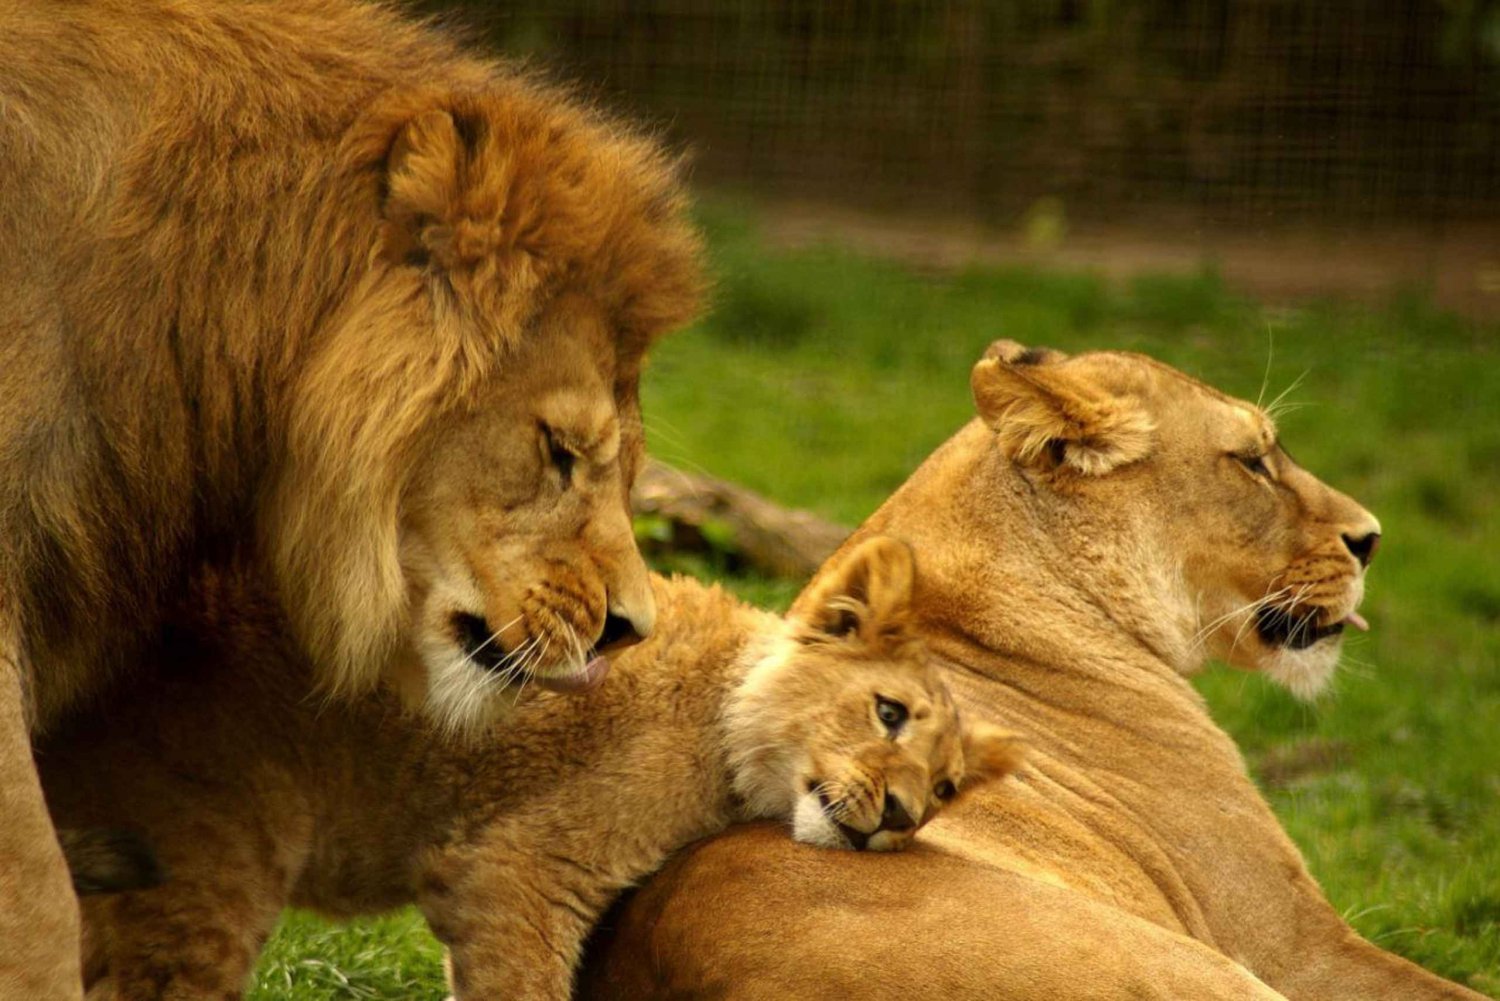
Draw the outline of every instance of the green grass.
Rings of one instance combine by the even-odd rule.
[[[1256,677],[1219,668],[1199,681],[1215,715],[1241,743],[1278,813],[1336,906],[1372,940],[1482,991],[1500,994],[1500,558],[1500,327],[1470,325],[1431,309],[1419,293],[1394,297],[1380,308],[1268,309],[1232,296],[1212,274],[1142,279],[1120,288],[1093,276],[996,269],[934,278],[834,247],[774,254],[759,242],[744,212],[718,206],[706,212],[720,281],[715,312],[700,326],[659,346],[648,372],[645,405],[652,450],[668,461],[738,481],[778,499],[853,524],[867,514],[971,413],[966,373],[986,344],[999,336],[1071,350],[1118,346],[1148,352],[1240,396],[1257,398],[1273,342],[1267,399],[1297,382],[1286,398],[1302,406],[1281,418],[1285,440],[1300,461],[1377,512],[1386,530],[1365,610],[1374,631],[1348,644],[1349,659],[1332,695],[1308,707]],[[436,951],[415,917],[407,914],[334,932],[304,916],[288,919],[263,965],[257,998],[442,997]],[[780,607],[796,590],[789,583],[759,580],[738,582],[750,600]],[[695,561],[688,568],[713,573],[712,562]]]

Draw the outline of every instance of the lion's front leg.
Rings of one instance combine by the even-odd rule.
[[[13,650],[6,650],[3,626],[0,622],[0,1001],[33,1001],[40,998],[67,1000],[82,997],[82,980],[78,946],[80,930],[78,904],[56,834],[46,806],[31,750],[29,727],[25,714],[21,666]]]
[[[609,884],[572,860],[556,845],[543,849],[495,849],[492,844],[485,850],[458,851],[435,861],[423,875],[419,904],[434,934],[449,950],[449,986],[458,1001],[504,998],[519,1001],[566,1001],[571,995],[575,971],[580,961],[583,943],[615,892]]]
[[[310,821],[290,823],[261,822],[276,813],[262,800],[230,793],[227,800],[186,797],[164,805],[163,813],[144,825],[170,876],[163,885],[146,890],[90,899],[85,909],[92,998],[99,996],[115,1001],[188,1001],[194,999],[221,1001],[242,997],[255,963],[279,915],[289,901],[291,886],[302,866],[308,849]]]

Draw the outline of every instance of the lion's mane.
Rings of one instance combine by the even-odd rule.
[[[0,13],[0,171],[8,190],[0,211],[0,381],[0,626],[0,646],[32,665],[34,710],[43,721],[70,701],[156,619],[187,564],[209,552],[257,540],[301,640],[334,688],[364,687],[400,632],[404,598],[396,545],[399,502],[409,461],[438,421],[462,409],[551,301],[577,294],[601,303],[618,338],[617,391],[631,404],[646,343],[692,314],[700,294],[699,252],[673,157],[565,92],[503,65],[470,57],[438,31],[356,3],[113,2]]]

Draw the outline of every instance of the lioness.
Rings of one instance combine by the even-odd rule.
[[[1339,657],[1340,631],[1353,622],[1380,525],[1366,510],[1295,465],[1265,413],[1146,357],[1109,351],[1070,357],[1001,341],[972,371],[979,418],[942,446],[854,536],[884,533],[912,543],[923,570],[914,604],[920,630],[944,665],[961,710],[1004,718],[1033,742],[1025,782],[999,797],[981,790],[933,826],[907,858],[862,858],[857,874],[834,860],[798,854],[754,830],[732,832],[681,855],[622,908],[582,980],[583,997],[742,998],[861,996],[1035,999],[1425,999],[1478,997],[1362,940],[1329,904],[1247,775],[1240,754],[1183,677],[1213,655],[1309,692],[1325,682]]]
[[[453,983],[459,998],[568,998],[583,939],[617,893],[657,868],[670,851],[734,822],[763,816],[790,820],[797,840],[828,846],[893,851],[970,786],[1015,768],[1020,745],[1012,735],[978,719],[963,721],[910,624],[913,561],[906,545],[876,536],[861,545],[803,601],[801,614],[787,623],[689,579],[654,581],[662,616],[653,638],[621,655],[607,683],[585,696],[532,698],[495,734],[465,745],[434,744],[378,694],[368,704],[319,710],[303,701],[308,669],[285,639],[281,620],[241,578],[206,578],[192,619],[174,632],[159,656],[168,676],[147,696],[113,699],[101,712],[76,719],[40,755],[47,794],[63,823],[131,823],[149,836],[173,874],[166,886],[87,905],[89,997],[128,999],[238,997],[263,939],[289,901],[343,917],[416,901],[451,954]]]
[[[693,314],[700,284],[698,244],[673,163],[655,145],[554,90],[461,51],[439,34],[353,0],[97,0],[83,4],[14,0],[0,5],[0,771],[0,997],[77,997],[76,912],[35,774],[28,740],[137,656],[192,566],[253,537],[322,688],[362,693],[385,671],[451,729],[482,724],[522,660],[536,682],[576,688],[596,681],[607,665],[593,650],[651,631],[652,599],[624,506],[641,447],[636,382],[647,343]]]

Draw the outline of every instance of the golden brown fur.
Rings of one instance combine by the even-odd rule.
[[[363,704],[319,709],[302,699],[308,670],[283,637],[280,619],[242,578],[210,576],[198,596],[202,608],[160,653],[164,676],[150,696],[111,700],[105,711],[78,719],[42,749],[43,779],[61,824],[127,823],[147,834],[173,876],[163,887],[91,903],[86,910],[91,998],[238,997],[262,940],[288,902],[344,917],[416,901],[452,955],[454,985],[459,998],[566,998],[584,937],[617,893],[657,868],[672,850],[741,819],[788,819],[798,840],[836,847],[899,850],[962,789],[1015,768],[1019,743],[983,720],[963,720],[911,629],[912,564],[905,545],[877,537],[851,553],[842,573],[825,577],[787,624],[688,579],[655,582],[663,620],[651,639],[619,655],[611,675],[593,692],[564,699],[547,692],[525,701],[507,723],[481,740],[455,745],[436,744],[378,693]]]
[[[1346,621],[1358,599],[1377,524],[1361,507],[1295,465],[1278,446],[1266,415],[1145,357],[1115,352],[1064,357],[1000,342],[972,374],[980,417],[938,450],[854,537],[880,532],[910,541],[924,570],[914,602],[922,633],[943,664],[962,710],[1004,718],[1032,744],[1024,781],[996,795],[983,788],[931,826],[906,858],[800,856],[754,830],[732,831],[680,856],[615,915],[613,936],[586,965],[582,996],[600,998],[933,997],[1041,1001],[1060,999],[1453,999],[1478,997],[1362,940],[1329,904],[1245,771],[1240,755],[1181,676],[1214,654],[1306,689],[1324,679],[1340,642],[1326,627]],[[1304,649],[1284,621],[1255,613],[1266,594],[1303,629]]]
[[[254,539],[275,579],[291,626],[330,691],[360,692],[393,667],[413,694],[456,728],[482,719],[496,685],[453,683],[454,616],[502,632],[501,652],[538,651],[528,668],[540,678],[593,678],[588,647],[605,635],[606,610],[644,633],[652,620],[649,590],[628,530],[623,501],[639,450],[636,379],[647,342],[691,315],[698,292],[697,246],[671,162],[652,144],[553,89],[463,52],[434,32],[353,0],[102,0],[63,4],[26,0],[0,5],[0,557],[0,930],[0,996],[76,997],[72,913],[56,841],[48,834],[26,739],[134,658],[190,566]],[[564,515],[489,519],[518,498],[482,482],[474,464],[497,455],[523,418],[530,493],[555,487],[546,464],[577,463],[577,503]],[[525,589],[553,582],[564,563],[575,573],[555,609]],[[515,363],[538,372],[568,399],[544,398],[539,383],[501,384]],[[519,528],[547,544],[520,553],[495,541]],[[483,455],[457,453],[455,435],[488,443]],[[550,359],[539,367],[516,361],[529,345]],[[458,490],[453,470],[466,469],[479,490]]]

